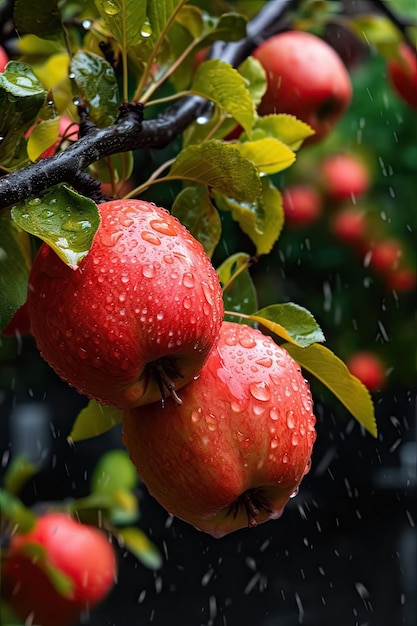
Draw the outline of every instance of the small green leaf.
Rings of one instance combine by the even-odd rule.
[[[214,102],[223,109],[241,125],[247,133],[250,133],[254,120],[255,112],[252,100],[244,79],[236,69],[232,68],[229,64],[219,60],[209,60],[202,63],[198,68],[195,74],[191,87],[191,91]]]
[[[65,263],[72,267],[76,267],[89,251],[96,231],[100,222],[100,218],[95,202],[75,192],[64,184],[59,184],[38,197],[33,197],[15,206],[11,212],[13,220],[22,228],[29,233],[38,237],[47,243]]]
[[[91,480],[91,488],[94,493],[103,494],[112,494],[114,491],[122,489],[130,490],[134,488],[138,480],[137,474],[127,452],[123,450],[112,450],[101,456],[94,469]]]
[[[123,414],[121,410],[111,406],[102,405],[94,400],[90,400],[87,406],[81,410],[76,419],[69,438],[75,442],[97,436],[111,429],[121,423]]]
[[[262,99],[267,87],[267,83],[266,74],[261,63],[253,57],[247,57],[238,68],[239,73],[242,75],[246,83],[247,88],[255,105],[258,105]]]
[[[255,245],[256,249],[258,255],[267,254],[271,251],[274,245],[278,239],[284,223],[284,217],[281,194],[274,186],[267,176],[261,179],[262,191],[262,196],[257,200],[253,202],[237,202],[232,198],[221,195],[215,193],[214,195],[218,209],[231,211],[233,219],[238,222],[243,232],[245,232]]]
[[[28,234],[20,229],[12,220],[8,211],[4,210],[0,212],[0,329],[3,330],[7,325],[19,307],[26,301],[28,280],[31,262],[30,253],[30,239]]]
[[[57,0],[31,0],[31,3],[26,0],[16,0],[14,4],[14,20],[19,34],[29,33],[45,39],[58,39],[62,37],[63,33],[61,18]]]
[[[309,372],[324,384],[340,401],[360,424],[373,436],[377,437],[377,428],[372,400],[368,390],[357,378],[351,375],[346,365],[327,348],[319,344],[313,344],[305,349],[293,344],[287,343],[282,345],[298,363],[301,367]]]
[[[223,286],[223,295],[225,310],[226,311],[249,315],[258,308],[256,290],[248,269],[250,262],[250,258],[248,254],[244,253],[236,253],[225,260],[217,269],[220,281]]]
[[[134,527],[128,527],[117,530],[117,539],[121,545],[126,547],[132,554],[138,558],[141,563],[150,569],[156,570],[162,566],[162,558],[158,549],[149,539],[141,529]]]
[[[211,201],[209,193],[206,187],[199,185],[185,187],[177,196],[171,209],[172,214],[178,218],[181,222],[190,232],[203,246],[207,255],[211,258],[220,239],[221,233],[221,221],[218,213]]]
[[[250,161],[264,174],[275,174],[287,168],[293,164],[296,158],[294,152],[283,143],[276,139],[269,137],[252,141],[246,141],[242,143],[230,144],[231,148],[239,150],[242,156]]]
[[[311,313],[303,307],[293,303],[284,303],[282,304],[274,304],[262,309],[251,315],[251,319],[258,322],[282,338],[301,347],[307,347],[316,342],[321,342],[325,340],[324,336],[321,329]]]
[[[72,58],[70,68],[83,99],[88,106],[89,112],[89,117],[98,127],[106,127],[114,123],[118,115],[120,102],[118,86],[116,76],[113,68],[105,59],[94,53],[82,50],[78,50]]]
[[[122,48],[128,48],[148,36],[147,31],[144,36],[144,26],[147,22],[147,0],[94,0],[95,4],[109,31]]]
[[[11,494],[17,495],[29,479],[39,471],[39,467],[23,456],[14,457],[8,466],[5,474],[3,483],[6,490]]]
[[[200,42],[204,48],[219,40],[226,41],[238,41],[246,36],[246,29],[247,21],[245,17],[238,13],[229,12],[223,14],[217,19],[211,15],[204,13],[205,23],[204,35]]]
[[[35,126],[30,134],[27,144],[27,152],[29,157],[32,162],[36,161],[45,151],[57,142],[59,135],[59,116],[51,119],[42,121]]]
[[[171,168],[169,175],[174,178],[179,178],[210,186],[216,190],[240,201],[253,202],[261,195],[261,183],[259,175],[254,165],[240,155],[238,150],[234,150],[217,140],[211,140],[198,145],[191,145],[182,150],[177,157]]]
[[[24,506],[20,499],[5,490],[0,488],[0,508],[1,516],[9,521],[11,525],[17,528],[19,532],[28,532],[32,530],[36,521],[36,516],[31,510]]]
[[[259,117],[254,124],[251,138],[254,139],[266,137],[274,138],[282,142],[292,150],[298,150],[305,139],[314,135],[314,131],[310,126],[293,116],[288,114],[273,114]]]

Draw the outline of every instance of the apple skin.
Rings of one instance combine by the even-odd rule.
[[[331,222],[331,232],[340,240],[350,244],[357,245],[361,244],[367,235],[368,229],[366,221],[366,216],[364,212],[354,207],[349,206],[343,208],[337,212]]]
[[[10,321],[1,333],[8,336],[22,335],[26,335],[31,333],[30,326],[30,319],[29,315],[27,301],[18,308]]]
[[[391,238],[387,238],[376,242],[372,246],[369,264],[376,272],[384,274],[396,269],[399,265],[402,254],[402,248],[401,244],[398,240]]]
[[[398,292],[409,292],[415,290],[417,283],[417,273],[415,269],[404,265],[397,267],[386,274],[385,279],[388,289]]]
[[[315,135],[304,143],[316,142],[328,135],[348,108],[352,95],[352,87],[349,73],[338,55],[326,42],[314,35],[301,31],[289,31],[274,36],[264,42],[253,51],[253,56],[262,64],[267,76],[267,89],[258,108],[258,113],[262,116],[275,113],[284,113],[291,114],[308,124],[315,130]]]
[[[316,222],[319,218],[322,212],[322,201],[320,193],[316,189],[310,185],[304,184],[295,184],[284,189],[282,195],[283,207],[286,221],[289,225],[304,227]]]
[[[17,534],[12,537],[1,565],[2,581],[2,595],[16,614],[23,620],[42,626],[62,626],[76,622],[83,611],[96,605],[106,596],[114,585],[117,572],[117,560],[115,550],[102,532],[95,528],[80,523],[63,513],[49,513],[38,518],[34,529],[25,534]],[[67,597],[61,595],[55,588],[47,575],[43,572],[34,559],[25,552],[25,547],[34,543],[40,545],[45,549],[50,564],[70,578],[74,584]]]
[[[379,390],[385,386],[386,376],[383,364],[376,354],[370,351],[363,350],[353,354],[347,359],[346,364],[351,374],[360,380],[371,393]]]
[[[217,538],[239,529],[253,526],[281,516],[290,497],[296,492],[303,477],[310,469],[312,448],[316,437],[315,422],[309,385],[303,377],[299,366],[285,350],[275,344],[271,338],[248,326],[226,321],[222,325],[219,341],[196,379],[183,388],[183,404],[177,407],[169,398],[164,409],[157,403],[126,411],[123,418],[123,439],[138,473],[153,496],[168,512]]]
[[[9,60],[9,58],[6,52],[2,46],[0,46],[0,72],[4,72],[4,70]]]
[[[329,198],[338,201],[355,198],[364,194],[369,190],[370,184],[370,178],[368,170],[362,161],[354,155],[345,153],[339,153],[327,156],[319,165],[319,176],[323,190]]]
[[[389,79],[392,86],[397,95],[410,106],[417,109],[417,57],[414,51],[405,43],[401,43],[398,50],[400,59],[389,59],[387,66],[387,70]]]
[[[197,375],[218,337],[224,309],[220,283],[214,268],[201,245],[176,218],[163,208],[141,200],[116,200],[98,205],[101,221],[90,251],[75,270],[64,264],[46,243],[42,245],[35,258],[29,278],[28,301],[31,320],[31,330],[41,353],[57,374],[80,392],[102,403],[124,408],[162,399],[160,384],[166,374],[178,389]]]

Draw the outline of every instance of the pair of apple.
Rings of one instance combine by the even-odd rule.
[[[171,513],[218,537],[237,529],[278,517],[308,470],[315,434],[310,390],[296,362],[269,337],[249,326],[223,321],[223,297],[218,275],[200,243],[165,209],[140,200],[116,200],[99,205],[101,223],[89,252],[76,268],[69,267],[44,243],[33,262],[29,281],[28,306],[32,333],[43,356],[61,377],[88,397],[123,409],[124,440],[139,473],[152,494]]]

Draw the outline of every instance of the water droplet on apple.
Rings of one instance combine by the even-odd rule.
[[[272,366],[272,359],[268,357],[263,357],[265,358],[258,359],[256,362],[258,365],[269,368],[270,367]]]
[[[275,421],[277,421],[279,417],[279,414],[276,408],[274,408],[270,410],[269,414],[271,419]]]
[[[286,421],[288,428],[293,429],[295,426],[295,420],[294,411],[290,410],[286,412]]]
[[[193,274],[189,272],[186,272],[183,276],[183,285],[188,288],[193,288],[195,284],[195,280]]]
[[[291,439],[291,443],[294,447],[298,445],[299,441],[299,436],[298,432],[294,431],[292,434]]]
[[[201,281],[201,285],[203,292],[204,295],[208,303],[212,306],[214,302],[213,299],[213,290],[211,286],[207,283],[205,281]]]
[[[156,317],[158,321],[160,321],[164,318],[164,314],[162,311],[158,313]]]
[[[152,265],[144,265],[142,269],[142,273],[144,277],[149,278],[153,278],[155,274],[155,273],[154,269]]]
[[[205,417],[205,420],[209,431],[213,432],[217,430],[217,422],[216,417],[212,414],[210,414]]]
[[[266,408],[266,407],[262,405],[254,404],[252,409],[254,414],[258,416],[262,415],[265,412]]]
[[[200,408],[193,410],[191,414],[191,421],[194,423],[198,423],[202,418],[203,412],[201,406]]]
[[[284,452],[282,459],[282,463],[287,464],[289,461],[289,456],[287,452]]]
[[[134,220],[130,217],[127,215],[123,215],[123,214],[119,217],[119,221],[122,226],[127,227],[132,226],[130,225],[134,224]]]
[[[252,396],[256,399],[262,401],[266,401],[270,400],[271,396],[271,392],[267,384],[263,381],[259,382],[254,382],[250,383],[249,390]]]
[[[297,486],[291,494],[290,497],[291,499],[295,497],[296,497],[299,492],[299,487]]]
[[[154,245],[160,245],[161,241],[159,237],[154,233],[145,230],[141,232],[141,236],[143,240]]]
[[[107,247],[114,247],[117,242],[121,237],[123,233],[119,231],[108,233],[105,231],[99,232],[100,240],[102,244],[103,245]]]
[[[77,348],[77,353],[80,359],[84,360],[88,359],[88,355],[86,350],[84,348],[80,347]]]
[[[177,232],[174,226],[164,221],[158,220],[151,220],[150,222],[150,226],[157,232],[164,235],[174,236],[178,233]]]
[[[291,384],[291,386],[294,391],[298,391],[299,390],[299,386],[297,381],[294,379],[292,379]]]
[[[250,349],[251,348],[255,347],[256,343],[256,341],[249,334],[242,337],[240,337],[239,342],[242,347]]]
[[[172,264],[174,263],[174,259],[172,255],[168,254],[167,254],[165,255],[164,255],[163,259],[166,264]]]
[[[192,305],[191,298],[188,296],[186,296],[183,300],[183,307],[188,310],[190,309]]]
[[[279,445],[279,439],[277,437],[273,437],[270,442],[270,445],[271,449],[276,449]]]
[[[234,413],[238,413],[242,412],[243,408],[240,403],[233,401],[231,403],[231,408]]]

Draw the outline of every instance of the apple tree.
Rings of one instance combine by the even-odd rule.
[[[415,57],[408,55],[411,42],[407,24],[381,2],[373,2],[374,15],[351,15],[331,3],[286,1],[218,3],[171,0],[152,2],[123,0],[6,2],[0,2],[0,97],[3,109],[0,124],[0,312],[2,351],[6,359],[35,347],[55,374],[79,392],[85,402],[67,433],[72,446],[123,425],[123,441],[144,483],[167,510],[215,536],[278,517],[308,471],[316,432],[309,382],[322,387],[356,419],[368,436],[378,436],[373,401],[366,384],[344,364],[342,342],[326,337],[326,322],[318,324],[314,297],[297,301],[305,276],[298,276],[290,257],[284,254],[292,223],[306,227],[322,215],[319,194],[301,195],[304,214],[297,213],[297,194],[289,194],[289,184],[311,186],[311,162],[323,159],[336,142],[355,93],[349,62],[332,42],[328,28],[338,20],[355,43],[349,49],[361,56],[363,45],[356,33],[362,29],[391,66],[401,97],[408,98],[407,77],[413,76]],[[161,558],[153,543],[137,527],[136,471],[125,450],[116,449],[100,457],[87,495],[54,506],[90,525],[101,526],[115,542],[130,549],[146,567],[158,568]],[[26,480],[39,470],[23,458],[14,458],[7,467],[0,495],[8,535],[35,533],[22,559],[37,553],[41,570],[54,594],[69,603],[78,576],[49,557],[49,543],[36,534],[38,513],[25,506],[19,496]],[[339,190],[334,172],[321,179],[320,193],[337,203],[368,191],[366,172],[358,190]],[[13,537],[7,536],[6,562],[13,557]],[[270,269],[281,264],[292,278],[287,290],[284,272]],[[342,184],[351,166],[342,163]],[[187,461],[188,472],[177,471]],[[400,63],[405,45],[407,60]]]

